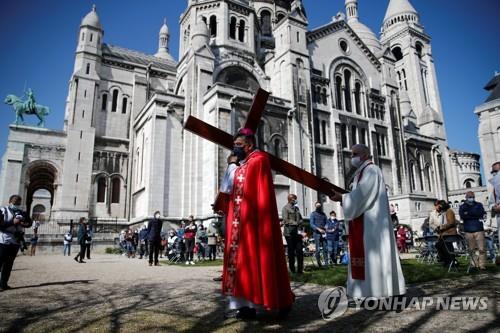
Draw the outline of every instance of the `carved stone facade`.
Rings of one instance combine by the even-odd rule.
[[[346,14],[339,13],[328,23],[311,31],[302,1],[238,0],[190,0],[180,18],[179,61],[175,61],[168,51],[169,31],[164,23],[159,34],[159,50],[154,56],[103,43],[103,29],[95,9],[82,19],[67,101],[63,132],[46,132],[12,127],[1,180],[2,200],[15,191],[26,195],[30,186],[27,177],[36,182],[35,173],[28,171],[32,162],[41,161],[45,174],[42,188],[48,187],[53,199],[52,218],[76,218],[80,216],[142,220],[157,209],[170,218],[180,218],[191,214],[203,218],[211,215],[211,205],[226,165],[227,151],[183,130],[182,124],[191,114],[230,133],[243,126],[256,88],[261,87],[272,92],[256,137],[260,148],[348,189],[354,171],[351,166],[349,148],[355,143],[365,143],[371,147],[375,163],[381,167],[392,202],[399,208],[400,219],[417,227],[427,215],[435,198],[447,198],[448,192],[466,184],[459,169],[473,163],[470,175],[475,183],[479,182],[476,155],[452,153],[457,163],[450,159],[430,40],[420,23],[418,14],[409,2],[391,0],[385,18],[380,39],[359,20],[357,0],[346,0]],[[284,205],[289,192],[297,193],[302,212],[307,216],[317,200],[325,201],[325,210],[342,210],[327,198],[276,173],[274,178],[279,206]]]

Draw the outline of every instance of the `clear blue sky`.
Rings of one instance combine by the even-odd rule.
[[[52,112],[47,122],[47,128],[62,129],[67,89],[73,66],[77,35],[80,22],[95,2],[105,32],[104,42],[148,53],[156,53],[158,31],[165,17],[171,33],[170,42],[171,55],[178,59],[178,18],[186,6],[188,0],[80,0],[76,1],[50,0],[0,1],[0,97],[2,101],[8,93],[22,95],[25,85],[34,89],[38,103],[50,106]],[[477,117],[472,111],[487,98],[487,92],[482,88],[493,77],[495,69],[500,71],[500,26],[497,21],[500,16],[500,0],[410,0],[420,14],[421,22],[432,39],[432,44],[450,148],[480,153],[477,135]],[[325,24],[338,12],[344,9],[344,0],[304,0],[311,28]],[[360,19],[378,35],[389,0],[359,0]],[[8,126],[15,118],[10,106],[0,103],[1,128],[0,133],[0,154],[4,154],[8,133]]]

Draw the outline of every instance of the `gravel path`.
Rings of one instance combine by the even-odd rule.
[[[476,332],[500,331],[499,308],[500,276],[486,275],[465,276],[459,280],[441,281],[413,286],[409,290],[409,295],[424,296],[468,295],[489,297],[488,311],[467,311],[405,310],[401,312],[357,310],[351,306],[343,316],[331,321],[323,320],[317,306],[318,296],[326,287],[309,284],[292,284],[297,300],[294,308],[287,320],[281,321],[269,316],[262,316],[259,321],[246,322],[223,319],[225,303],[219,292],[221,283],[212,282],[212,278],[220,274],[221,267],[171,266],[149,267],[146,260],[130,259],[116,255],[96,255],[85,264],[78,264],[70,257],[48,255],[35,257],[19,256],[15,262],[10,284],[14,289],[0,293],[0,331],[5,332],[217,332],[276,332],[280,331],[361,332]]]

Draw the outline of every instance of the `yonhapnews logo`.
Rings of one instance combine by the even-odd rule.
[[[345,287],[336,287],[325,290],[321,293],[318,300],[318,306],[324,320],[331,320],[341,316],[347,311],[348,301]]]

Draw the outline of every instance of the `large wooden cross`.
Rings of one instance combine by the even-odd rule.
[[[269,153],[265,152],[268,156],[270,163],[272,169],[295,181],[327,195],[331,195],[333,191],[341,193],[347,193],[347,191],[290,163],[283,160]],[[232,151],[234,138],[231,134],[225,132],[192,116],[189,116],[184,126],[185,129],[193,133]],[[249,129],[256,133],[257,130],[269,96],[268,92],[259,88],[255,96],[252,104],[244,127]],[[220,192],[214,205],[214,210],[219,210],[222,206]]]

